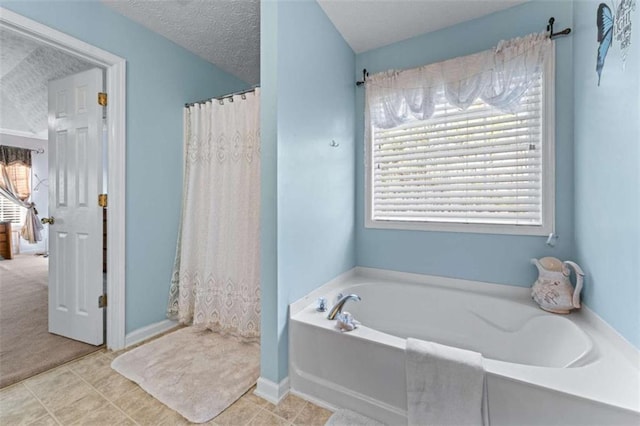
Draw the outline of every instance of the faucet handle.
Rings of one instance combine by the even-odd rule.
[[[327,309],[327,300],[325,297],[321,297],[317,299],[316,304],[316,311],[321,312],[325,312]]]

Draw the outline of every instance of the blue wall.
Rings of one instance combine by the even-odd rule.
[[[356,230],[357,264],[363,266],[525,286],[531,285],[537,276],[535,269],[529,262],[529,258],[549,255],[564,259],[573,257],[573,161],[572,112],[573,106],[572,41],[571,36],[557,40],[556,71],[556,231],[560,238],[555,248],[547,247],[545,237],[368,229],[364,229],[364,159],[363,133],[364,89],[357,89],[356,124],[357,157],[356,206]],[[439,31],[430,33],[357,55],[354,78],[359,78],[364,67],[371,73],[394,69],[406,69],[478,52],[495,46],[498,41],[544,30],[549,17],[554,16],[558,27],[570,26],[572,19],[572,2],[534,1]]]
[[[355,164],[354,141],[354,54],[315,1],[262,2],[261,24],[262,44],[261,84],[263,89],[262,105],[263,167],[263,226],[277,227],[277,237],[271,229],[263,229],[262,251],[263,259],[263,304],[269,312],[263,315],[262,361],[262,376],[277,383],[288,375],[288,332],[286,324],[288,305],[331,279],[355,266],[354,195]],[[268,174],[276,164],[277,180],[275,188]],[[277,321],[269,317],[277,304]],[[330,147],[332,139],[340,146]],[[275,244],[277,254],[272,253]],[[277,218],[274,225],[274,210]]]
[[[238,90],[248,85],[166,39],[123,17],[98,1],[30,1],[10,2],[2,1],[0,6],[61,31],[126,59],[127,69],[126,226],[126,330],[128,332],[164,319],[175,249],[181,202],[182,180],[182,110],[184,103]]]
[[[631,45],[623,71],[620,45],[616,40],[608,51],[599,88],[595,69],[597,44],[596,13],[600,1],[575,2],[574,11],[575,153],[575,217],[577,257],[587,276],[584,297],[585,303],[639,348],[640,345],[640,204],[640,7],[636,7],[632,20]]]

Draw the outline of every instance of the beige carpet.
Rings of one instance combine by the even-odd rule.
[[[22,254],[14,257],[14,259],[0,261],[0,388],[4,387],[21,380],[95,351],[100,348],[48,333],[48,292],[47,283],[48,259],[30,254]]]
[[[258,343],[248,344],[206,330],[202,331],[192,327],[186,327],[143,345],[120,356],[112,362],[112,368],[129,379],[137,383],[148,393],[192,422],[201,423],[209,421],[242,396],[256,381],[259,376],[260,349]]]

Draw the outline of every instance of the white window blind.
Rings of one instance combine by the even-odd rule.
[[[0,195],[0,222],[9,222],[19,224],[24,223],[24,219],[26,214],[26,209],[23,208],[12,202],[5,197]]]
[[[436,96],[435,110],[431,118],[387,129],[371,128],[370,166],[368,179],[370,190],[369,218],[367,226],[413,229],[422,225],[443,225],[460,224],[454,231],[545,234],[551,230],[553,179],[548,174],[552,169],[552,129],[545,121],[549,114],[549,88],[553,82],[547,71],[540,72],[522,98],[518,113],[506,113],[488,105],[478,97],[468,109],[463,110],[448,103],[443,88]]]

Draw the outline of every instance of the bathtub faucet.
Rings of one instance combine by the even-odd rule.
[[[330,311],[327,317],[330,320],[334,320],[338,314],[340,314],[346,302],[350,300],[360,301],[362,299],[356,294],[349,294],[340,298],[333,308]]]

